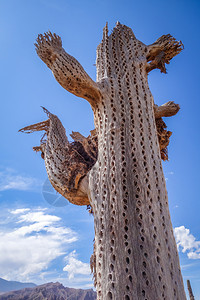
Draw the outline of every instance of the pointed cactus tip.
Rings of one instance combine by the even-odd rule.
[[[121,24],[118,20],[116,23],[116,27],[121,25]]]
[[[107,38],[108,36],[108,22],[106,22],[106,24],[104,28],[103,29],[103,39]]]
[[[45,107],[41,106],[41,107],[45,113],[49,116],[51,114]]]

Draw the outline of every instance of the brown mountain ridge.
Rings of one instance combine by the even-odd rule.
[[[65,287],[61,284],[58,282],[54,283],[49,283],[34,287],[35,288],[27,288],[20,290],[9,292],[2,295],[0,295],[0,300],[96,300],[96,292],[95,292],[91,289],[84,290],[82,289],[77,289]]]

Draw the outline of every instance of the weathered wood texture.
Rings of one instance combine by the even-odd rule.
[[[77,132],[72,132],[71,136],[75,142],[70,143],[67,138],[65,130],[61,122],[58,117],[52,114],[43,107],[49,118],[45,121],[28,126],[27,126],[19,130],[22,132],[31,133],[37,131],[46,131],[40,142],[40,146],[32,147],[35,152],[41,151],[41,156],[44,160],[48,177],[52,185],[55,189],[58,192],[73,204],[80,205],[90,205],[88,194],[88,179],[86,175],[95,163],[97,159],[97,137],[94,130],[91,131],[91,135],[86,138]]]
[[[163,57],[167,56],[168,48],[170,44],[170,51],[181,45],[174,41],[171,45],[171,37],[160,39],[155,52],[151,48],[156,46],[147,46],[136,39],[131,29],[118,24],[109,37],[105,27],[103,40],[97,50],[97,79],[104,87],[102,99],[94,109],[95,125],[98,135],[98,160],[90,172],[90,179],[91,203],[94,211],[95,233],[96,287],[99,299],[186,299],[181,275],[177,250],[170,219],[165,181],[162,168],[153,108],[153,98],[148,86],[147,75],[147,59],[155,59],[150,55],[159,55],[159,50],[162,49]],[[176,54],[175,50],[171,58]],[[163,48],[162,39],[165,44]]]
[[[145,299],[152,300],[171,299],[186,300],[180,268],[178,255],[168,208],[168,199],[161,161],[162,152],[159,146],[159,134],[165,149],[169,139],[170,132],[165,131],[161,117],[175,114],[179,110],[176,105],[176,112],[168,113],[173,104],[169,104],[169,109],[166,114],[166,107],[158,110],[154,105],[153,98],[148,86],[147,74],[152,69],[157,68],[166,73],[165,64],[182,50],[182,43],[177,41],[169,35],[163,36],[151,45],[147,46],[135,38],[131,29],[118,23],[109,36],[107,26],[105,27],[101,44],[97,47],[97,83],[93,82],[77,61],[63,50],[60,37],[50,34],[40,35],[36,43],[37,52],[40,57],[53,72],[54,76],[63,87],[76,95],[87,99],[92,106],[98,140],[98,160],[84,178],[89,179],[89,187],[87,191],[94,214],[95,238],[94,253],[91,259],[98,299],[135,300]],[[156,126],[156,113],[160,124],[160,134]],[[66,139],[61,147],[68,147]],[[54,165],[49,159],[49,170]],[[68,172],[64,167],[61,173]],[[166,135],[166,141],[164,141],[162,134]],[[167,155],[164,150],[163,160]]]

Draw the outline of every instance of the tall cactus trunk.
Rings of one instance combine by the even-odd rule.
[[[137,91],[139,96],[135,97],[133,87],[128,98],[129,90],[122,92],[124,102],[120,102],[120,98],[117,93],[111,98],[107,98],[98,108],[95,114],[96,118],[99,145],[98,160],[90,172],[89,183],[91,195],[91,202],[94,213],[95,234],[96,284],[99,299],[185,299],[183,284],[180,272],[177,250],[174,238],[169,214],[166,188],[161,163],[160,152],[156,133],[156,129],[150,92]],[[143,83],[138,70],[137,78]],[[120,81],[122,86],[125,84]]]
[[[111,67],[116,69],[116,77],[109,80],[109,88],[105,93],[104,98],[95,109],[95,124],[98,136],[98,159],[90,174],[89,186],[91,193],[91,202],[94,213],[95,235],[96,284],[98,299],[147,299],[151,300],[158,299],[185,299],[185,296],[176,246],[169,214],[166,187],[162,168],[153,107],[153,99],[148,87],[147,76],[144,65],[138,59],[131,64],[127,64],[125,53],[115,46],[115,50],[118,55],[118,59]],[[137,44],[130,55],[134,56],[136,51],[140,52],[141,58],[146,54]],[[117,65],[120,61],[119,56],[124,67],[124,75],[117,71]],[[107,47],[111,47],[116,40],[111,40]]]
[[[99,145],[91,148],[98,149],[98,156],[95,164],[93,157],[90,164],[87,160],[92,137],[85,139],[79,135],[75,135],[76,143],[65,149],[59,168],[52,162],[50,177],[54,175],[54,185],[73,203],[81,205],[80,195],[85,194],[84,204],[89,203],[88,196],[94,215],[95,237],[94,252],[91,261],[97,292],[97,299],[134,300],[146,299],[151,300],[182,300],[186,299],[180,268],[178,255],[168,208],[168,199],[161,161],[167,159],[167,147],[171,133],[165,130],[166,126],[161,117],[174,115],[180,107],[171,102],[159,107],[155,106],[148,84],[147,76],[150,71],[157,68],[166,73],[165,65],[182,50],[182,43],[177,41],[169,35],[162,36],[154,43],[147,46],[135,38],[131,29],[118,23],[109,37],[107,25],[104,30],[103,39],[97,50],[97,82],[92,81],[79,63],[64,51],[60,38],[54,34],[39,35],[36,46],[38,55],[53,72],[56,79],[64,88],[73,93],[88,100],[94,112],[95,126]],[[51,165],[51,160],[59,158],[58,149],[53,141],[59,144],[60,134],[56,134],[53,115],[50,115],[50,130],[47,128],[47,143],[41,146],[46,165]],[[52,150],[52,156],[48,157],[49,146]],[[33,129],[27,126],[24,130]],[[84,190],[81,184],[84,179]],[[68,160],[67,168],[64,164]],[[71,176],[69,181],[66,176]],[[63,178],[61,183],[61,174]]]

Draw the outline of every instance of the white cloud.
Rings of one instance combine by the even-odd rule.
[[[178,250],[182,251],[183,253],[187,252],[187,255],[189,259],[200,259],[200,241],[196,241],[196,238],[191,234],[189,229],[188,229],[183,226],[178,227],[174,228],[175,239],[176,239]]]
[[[186,255],[188,255],[188,258],[193,259],[200,259],[200,253],[199,253],[195,252],[190,252]],[[200,250],[198,251],[199,252]]]
[[[24,208],[22,209],[17,209],[10,211],[10,213],[15,214],[20,214],[31,210],[28,208]]]
[[[77,234],[69,228],[62,226],[60,218],[54,215],[49,214],[44,210],[39,210],[29,211],[31,210],[26,208],[24,209],[19,209],[10,212],[13,216],[11,225],[16,228],[11,230],[3,229],[0,233],[0,277],[10,280],[28,281],[38,277],[40,273],[48,269],[49,266],[53,260],[66,254],[69,245],[77,240]]]
[[[90,266],[88,263],[85,263],[77,259],[77,255],[75,250],[69,254],[69,255],[65,257],[67,264],[63,269],[63,271],[67,271],[68,273],[68,277],[70,280],[73,279],[75,274],[88,275],[91,273]]]
[[[19,219],[19,223],[25,222],[32,223],[36,223],[40,224],[44,226],[45,224],[48,225],[52,224],[53,223],[61,220],[60,218],[54,215],[51,215],[45,214],[43,210],[41,211],[36,211],[25,213],[27,214],[20,215]],[[26,208],[25,210],[27,210]]]
[[[23,176],[14,171],[13,169],[8,168],[0,172],[0,191],[13,190],[19,190],[23,191],[35,189],[35,187],[41,186],[42,183],[37,179],[29,176]]]

